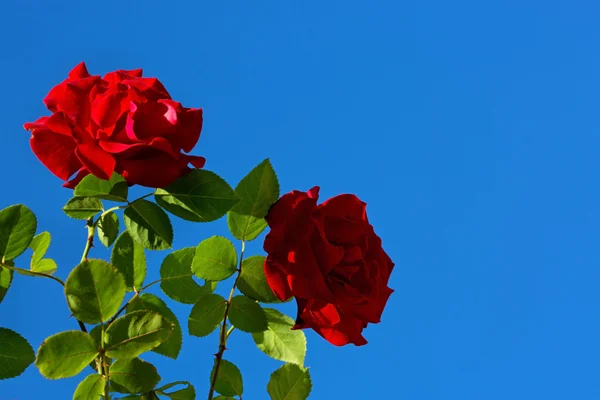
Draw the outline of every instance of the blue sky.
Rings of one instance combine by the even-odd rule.
[[[271,157],[284,192],[320,185],[322,199],[341,193],[355,193],[368,203],[367,213],[396,265],[390,284],[395,290],[380,323],[365,330],[368,346],[336,348],[308,331],[308,358],[315,387],[311,399],[458,399],[462,400],[599,398],[600,268],[600,195],[598,175],[600,64],[598,19],[600,4],[595,1],[482,1],[470,0],[278,2],[157,1],[78,1],[4,0],[0,6],[2,96],[0,100],[2,185],[0,207],[24,202],[36,212],[41,230],[50,230],[54,240],[48,255],[56,259],[62,279],[78,261],[85,241],[84,225],[65,216],[60,209],[72,194],[33,157],[22,124],[46,113],[41,98],[82,59],[94,75],[121,68],[144,68],[146,76],[159,76],[174,98],[189,107],[204,107],[205,127],[195,154],[207,157],[206,168],[218,172],[233,184],[265,157]],[[0,308],[0,325],[20,332],[37,348],[46,336],[75,327],[56,282],[19,276]],[[217,337],[185,338],[183,354],[177,362],[150,355],[166,382],[190,379],[204,398]],[[280,365],[256,349],[249,335],[233,334],[227,357],[241,368],[245,383],[245,399],[266,399],[267,376]],[[0,382],[1,400],[69,399],[80,378],[46,382],[33,366],[21,378]],[[208,225],[176,222],[175,249],[192,246],[212,234],[226,234],[226,222],[222,220]],[[149,256],[150,279],[156,276],[165,251]],[[170,303],[183,322],[190,308]],[[259,240],[248,248],[248,254],[263,254]],[[109,253],[96,247],[93,257],[106,257]]]

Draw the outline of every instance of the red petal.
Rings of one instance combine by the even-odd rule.
[[[204,157],[198,156],[189,155],[185,156],[194,167],[199,169],[204,167],[206,160]]]
[[[321,211],[324,215],[348,218],[354,221],[366,220],[366,204],[356,196],[351,194],[342,194],[327,200],[319,207]]]
[[[344,248],[330,243],[325,236],[321,221],[315,224],[316,227],[314,233],[311,235],[310,244],[321,271],[324,276],[325,276],[335,267],[341,262],[344,255]]]
[[[330,326],[340,323],[341,318],[336,306],[334,304],[321,302],[314,302],[309,312],[314,320],[318,325],[326,326]]]
[[[171,97],[161,82],[156,78],[145,78],[139,77],[139,78],[123,80],[122,83],[127,85],[132,88],[134,88],[137,92],[134,99],[156,101],[160,99],[171,99]]]
[[[91,76],[88,71],[85,62],[81,62],[81,63],[77,65],[69,72],[68,76],[70,80],[80,79],[89,77]]]
[[[49,118],[48,116],[43,116],[34,122],[26,123],[24,125],[24,129],[28,130],[33,132],[34,130],[46,127],[46,124]]]
[[[352,343],[357,346],[361,346],[367,344],[366,339],[362,336],[363,322],[349,317],[344,317],[340,323],[333,327],[322,327],[316,326],[312,328],[330,343],[336,346],[341,346]]]
[[[292,297],[293,295],[286,279],[286,272],[282,265],[269,256],[265,260],[264,265],[264,269],[267,281],[271,289],[280,301],[285,301]]]
[[[179,113],[179,123],[177,127],[177,132],[182,144],[182,148],[184,152],[190,152],[195,146],[200,138],[203,122],[203,113],[202,109],[185,109]]]
[[[75,151],[81,162],[92,174],[101,179],[109,180],[114,170],[116,164],[113,156],[103,150],[98,145],[91,143],[86,144],[80,144]]]
[[[73,189],[79,184],[84,177],[90,174],[90,172],[84,167],[83,167],[77,172],[76,176],[67,182],[63,184],[63,187]]]
[[[311,198],[318,199],[319,195],[320,188],[319,186],[315,186],[308,191],[308,197]]]
[[[72,175],[81,167],[81,163],[75,155],[76,144],[73,138],[63,134],[59,134],[48,130],[35,130],[30,140],[31,147],[34,153],[41,162],[55,175],[63,180],[67,180]]]
[[[287,277],[288,283],[295,297],[310,299],[319,299],[325,301],[329,301],[333,299],[333,294],[327,286],[322,273],[317,263],[312,250],[309,244],[303,242],[297,250],[290,253],[291,259],[287,267],[288,276]]]
[[[64,112],[56,112],[51,116],[47,119],[45,124],[48,129],[54,132],[65,135],[71,137],[75,139],[69,118],[67,116]]]
[[[143,70],[141,69],[137,69],[133,70],[118,70],[108,73],[102,78],[106,81],[112,84],[120,83],[126,80],[134,78],[141,77]]]
[[[100,140],[99,144],[102,149],[112,154],[120,154],[124,157],[128,158],[132,158],[137,154],[150,150],[158,150],[170,155],[173,159],[178,160],[180,159],[182,155],[174,150],[171,145],[166,139],[159,137],[152,139],[149,143],[137,142],[139,143],[125,143],[109,140]]]
[[[120,172],[130,185],[137,184],[143,186],[155,188],[161,188],[167,186],[172,183],[180,177],[191,171],[187,166],[188,160],[182,157],[178,160],[161,151],[152,149],[136,154],[135,159],[131,159],[119,157],[119,161],[117,167],[117,172]]]
[[[126,91],[117,91],[97,96],[93,103],[92,116],[93,121],[101,127],[105,129],[114,127],[120,117],[124,113],[129,111],[129,104],[127,100],[128,95]],[[107,133],[111,133],[113,129],[108,129]]]
[[[168,137],[172,141],[170,136],[176,134],[177,113],[170,104],[155,102],[150,102],[141,104],[131,103],[126,126],[126,132],[128,137],[133,140],[139,140],[146,141],[158,137]],[[175,139],[173,144],[178,144],[179,140]],[[178,146],[178,150],[182,147]]]
[[[71,118],[77,121],[80,126],[85,127],[88,125],[91,111],[91,104],[89,96],[92,89],[96,84],[99,78],[95,76],[71,81],[65,81],[52,89],[44,99],[44,103],[52,112],[63,111]]]
[[[311,216],[316,206],[317,199],[308,197],[306,193],[297,191],[293,191],[282,196],[270,209],[266,218],[271,230],[267,236],[264,245],[265,251],[270,254],[280,253],[285,254],[291,250],[302,240],[314,230],[314,222]]]

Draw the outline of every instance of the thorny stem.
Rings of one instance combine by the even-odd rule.
[[[215,362],[214,373],[212,378],[208,396],[208,400],[212,400],[214,395],[216,381],[223,356],[223,354],[226,349],[226,343],[229,336],[233,330],[233,326],[227,331],[227,320],[231,302],[241,274],[242,268],[242,263],[244,256],[245,244],[245,240],[242,240],[241,251],[238,272],[228,298],[226,307],[220,332],[219,348],[218,352],[215,356]]]
[[[87,218],[86,224],[88,232],[86,244],[81,258],[80,262],[83,262],[87,260],[89,252],[93,246],[93,241],[95,230],[95,228],[97,224],[100,219],[99,219],[95,222],[94,223],[93,218],[89,218],[88,220]]]

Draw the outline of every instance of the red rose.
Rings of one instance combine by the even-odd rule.
[[[54,174],[67,182],[64,186],[72,188],[85,176],[90,173],[102,179],[108,179],[114,171],[122,175],[130,185],[137,184],[150,187],[165,187],[191,170],[189,164],[201,169],[205,161],[203,157],[182,154],[190,152],[199,139],[203,120],[201,109],[185,108],[179,103],[174,101],[157,78],[143,78],[141,69],[128,71],[120,70],[108,73],[102,78],[89,74],[83,62],[70,71],[68,78],[50,91],[44,100],[45,106],[54,113],[49,117],[43,117],[32,123],[28,123],[23,127],[33,133],[30,142],[33,151],[40,161]]]
[[[375,233],[366,216],[366,204],[353,195],[344,194],[332,198],[317,206],[319,188],[315,187],[307,192],[294,191],[283,196],[271,208],[266,218],[271,230],[265,239],[264,248],[268,254],[264,266],[268,283],[279,299],[283,301],[295,296],[299,308],[295,329],[312,328],[332,344],[339,346],[352,343],[358,346],[367,343],[361,332],[370,323],[378,323],[388,299],[393,291],[387,285],[394,264],[382,248],[380,239]]]

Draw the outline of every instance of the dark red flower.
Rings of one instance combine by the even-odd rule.
[[[353,195],[347,194],[336,196],[317,206],[319,188],[315,187],[307,192],[293,191],[283,196],[271,208],[266,218],[271,230],[265,239],[264,248],[268,254],[264,266],[266,277],[271,288],[280,300],[284,301],[294,296],[299,306],[295,329],[312,328],[332,344],[340,346],[348,344],[363,345],[367,343],[361,332],[370,323],[378,323],[388,299],[393,291],[387,286],[394,264],[382,248],[381,240],[375,233],[366,216],[366,204]]]
[[[174,101],[158,79],[142,77],[142,70],[120,70],[108,73],[103,77],[90,75],[82,62],[70,72],[67,79],[50,90],[43,102],[53,114],[49,117],[43,117],[32,123],[28,123],[23,127],[32,132],[31,148],[40,161],[59,178],[67,181],[64,186],[73,188],[82,178],[90,173],[102,179],[108,179],[114,171],[122,175],[130,185],[137,184],[150,187],[165,187],[191,170],[189,163],[196,168],[202,168],[205,161],[203,157],[188,155],[199,139],[203,121],[202,109],[186,108]]]

